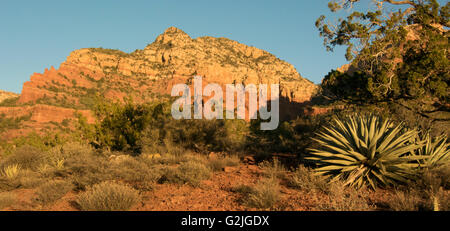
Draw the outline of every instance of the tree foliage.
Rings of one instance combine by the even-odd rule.
[[[358,99],[378,101],[399,98],[417,98],[427,96],[435,97],[444,102],[448,102],[449,96],[450,73],[448,31],[450,10],[450,2],[441,7],[436,0],[374,0],[372,6],[367,9],[360,10],[363,0],[336,0],[330,2],[328,6],[333,13],[344,10],[348,13],[347,17],[338,19],[336,23],[326,22],[326,16],[320,16],[316,23],[328,51],[332,51],[337,46],[347,46],[346,58],[351,62],[351,67],[357,71],[356,75],[348,73],[333,73],[325,77],[323,84],[324,89],[330,89],[352,83],[353,91],[357,90]],[[347,91],[335,92],[337,97],[350,98],[355,96],[351,90]]]

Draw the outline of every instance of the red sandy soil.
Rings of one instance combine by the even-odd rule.
[[[142,202],[130,210],[136,211],[239,211],[254,210],[243,205],[244,195],[238,192],[234,192],[233,188],[243,185],[253,185],[259,180],[263,178],[262,171],[259,167],[255,165],[242,164],[235,167],[228,167],[223,171],[214,173],[211,179],[203,181],[199,187],[195,188],[187,185],[165,184],[156,184],[151,192],[142,192]],[[19,202],[5,210],[10,211],[78,211],[79,209],[75,201],[77,197],[77,192],[69,192],[62,198],[53,204],[45,207],[40,206],[34,202],[35,195],[34,189],[22,189],[13,191],[16,195]],[[303,192],[287,187],[285,182],[281,180],[281,199],[272,210],[295,211],[311,211],[320,201],[327,200],[326,196],[319,193],[309,193]],[[369,192],[369,202],[376,203],[379,210],[383,208],[383,203],[387,201],[392,194],[392,192],[380,189],[375,192]]]
[[[187,185],[165,184],[157,184],[152,191],[142,193],[143,201],[131,210],[142,211],[233,211],[254,210],[245,207],[242,202],[244,196],[240,193],[232,191],[234,187],[242,185],[252,185],[262,178],[262,171],[258,166],[241,164],[235,167],[227,167],[224,171],[214,173],[211,179],[203,181],[199,187],[195,188]],[[33,189],[21,189],[13,191],[18,199],[18,203],[6,209],[8,211],[68,211],[75,211],[79,210],[75,202],[77,196],[77,192],[70,192],[52,205],[42,208],[38,204],[33,202],[36,197]],[[282,199],[279,208],[274,209],[287,210],[308,210],[314,201],[305,194],[302,194],[295,190],[283,186],[281,187]]]

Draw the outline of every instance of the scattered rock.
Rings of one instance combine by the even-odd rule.
[[[255,165],[256,163],[256,162],[253,156],[245,156],[243,160],[243,163],[245,163],[249,165]]]
[[[228,167],[224,167],[223,170],[225,173],[230,173],[235,171],[237,169],[234,167],[226,166]]]
[[[217,153],[213,152],[212,152],[208,155],[209,159],[217,159],[218,157]]]

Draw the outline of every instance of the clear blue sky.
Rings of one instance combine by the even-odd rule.
[[[225,37],[269,51],[278,57],[294,65],[301,75],[317,83],[331,70],[346,63],[343,48],[331,53],[326,51],[314,25],[316,19],[322,14],[328,14],[327,4],[328,0],[315,0],[311,1],[297,0],[222,0],[218,1],[206,0],[166,0],[162,1],[150,0],[80,0],[74,1],[36,0],[1,0],[0,8],[0,89],[20,93],[23,84],[35,72],[41,73],[52,65],[58,68],[72,50],[89,47],[99,47],[117,49],[127,52],[142,49],[167,28],[173,26],[180,28],[194,38],[204,36]]]

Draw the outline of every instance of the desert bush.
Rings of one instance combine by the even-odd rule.
[[[113,103],[114,104],[104,103],[98,104],[95,109],[98,123],[91,125],[86,122],[86,119],[80,116],[79,121],[79,126],[82,131],[84,137],[95,147],[127,152],[137,155],[143,153],[167,153],[182,152],[187,149],[206,153],[212,151],[233,151],[238,150],[244,147],[246,140],[245,134],[247,126],[246,121],[235,120],[231,121],[225,120],[185,120],[181,121],[173,119],[171,115],[171,103],[165,101],[148,104],[136,104],[131,100],[127,100],[125,104]]]
[[[34,188],[46,182],[46,179],[36,172],[31,170],[22,170],[19,175],[15,180],[18,185],[17,187],[24,188]]]
[[[265,176],[269,178],[284,178],[287,172],[286,168],[284,167],[278,159],[273,159],[273,161],[272,162],[268,161],[264,161],[261,163],[259,165],[263,171]]]
[[[44,152],[32,146],[26,145],[20,147],[16,149],[14,153],[8,156],[8,157],[2,164],[3,166],[8,165],[20,165],[22,168],[36,170],[43,161],[44,156]]]
[[[202,155],[196,154],[192,152],[187,150],[182,154],[172,154],[170,153],[162,154],[160,158],[158,158],[150,160],[150,163],[156,164],[169,165],[176,165],[187,162],[191,161],[193,162],[197,162],[205,164],[207,163],[207,159]]]
[[[131,207],[140,201],[140,197],[138,191],[131,188],[127,186],[111,182],[104,182],[93,186],[89,188],[86,192],[80,195],[76,201],[80,207],[81,210],[86,211],[125,211],[131,209]]]
[[[343,182],[337,181],[330,183],[328,191],[326,192],[328,196],[328,200],[318,204],[316,209],[322,211],[364,211],[373,210],[373,207],[369,205],[365,197],[362,189],[357,190],[357,189],[350,187],[346,187]]]
[[[95,150],[89,145],[81,143],[75,142],[68,142],[61,145],[57,146],[50,151],[51,155],[60,159],[63,159],[75,156],[94,155]]]
[[[273,208],[276,203],[280,200],[280,188],[278,180],[275,178],[265,178],[260,181],[253,187],[251,191],[248,195],[246,199],[245,204],[250,207],[262,209],[269,209]]]
[[[404,192],[405,191],[396,190],[388,202],[388,204],[389,208],[395,211],[417,211],[420,209],[419,208],[423,207],[423,203],[419,192],[412,190]]]
[[[6,143],[2,145],[4,150],[5,154],[12,155],[17,152],[30,151],[36,153],[39,151],[46,151],[55,146],[60,145],[66,142],[68,138],[63,136],[59,133],[47,133],[42,135],[35,132],[33,132],[25,136],[21,136],[13,139]],[[69,139],[73,139],[72,137]]]
[[[14,204],[16,200],[16,195],[10,192],[2,192],[4,193],[0,193],[0,210],[10,206]]]
[[[329,120],[329,114],[310,116],[312,115],[305,115],[298,113],[296,119],[288,121],[282,121],[277,129],[265,131],[266,130],[260,130],[260,125],[263,120],[251,120],[248,131],[245,135],[246,141],[245,150],[255,153],[258,159],[263,160],[271,156],[272,153],[296,153],[299,157],[300,161],[303,161],[303,155],[305,153],[306,148],[310,148],[314,143],[311,139],[316,131],[327,121]]]
[[[14,177],[8,177],[4,175],[0,174],[0,192],[3,191],[8,191],[20,188],[34,188],[40,185],[45,182],[45,178],[42,178],[40,174],[36,172],[26,169],[22,169],[16,173]]]
[[[320,192],[327,192],[329,189],[329,183],[323,176],[319,176],[315,174],[314,170],[311,169],[303,166],[304,165],[300,165],[292,174],[288,179],[288,185],[291,187],[299,189],[307,192],[311,192],[315,193]]]
[[[60,180],[51,180],[37,188],[36,193],[37,197],[36,200],[40,203],[45,205],[56,201],[61,198],[68,192],[73,189],[73,184],[68,181]]]
[[[189,161],[181,164],[177,167],[170,167],[166,168],[164,174],[160,180],[161,183],[165,182],[181,184],[188,184],[194,187],[198,187],[201,181],[209,178],[211,174],[211,170],[204,165],[206,164],[199,162]]]
[[[222,170],[226,167],[235,166],[239,165],[240,161],[239,157],[232,155],[234,156],[215,157],[208,160],[208,167],[214,171],[224,171]]]
[[[111,165],[107,158],[102,156],[89,154],[83,154],[83,155],[68,157],[70,158],[65,159],[65,167],[67,172],[66,175],[70,177],[77,190],[85,190],[86,187],[94,185],[104,181],[113,180],[114,176],[110,170]]]
[[[147,154],[142,156],[144,161],[148,162],[150,164],[172,165],[179,164],[186,161],[186,156],[184,155],[176,155],[167,153],[160,155],[162,157],[158,158],[150,158],[152,159],[147,158]]]
[[[250,194],[253,190],[252,186],[246,185],[241,184],[243,185],[238,185],[231,188],[231,191],[234,192],[239,193],[246,196]]]
[[[333,177],[337,179],[344,180],[346,185],[357,187],[368,185],[374,188],[380,185],[388,185],[400,182],[404,183],[415,177],[416,171],[419,165],[417,160],[425,158],[423,156],[409,155],[423,145],[410,142],[417,136],[417,131],[413,130],[404,130],[401,124],[396,126],[388,119],[383,120],[379,117],[371,115],[359,115],[355,116],[350,116],[341,119],[336,117],[333,124],[325,128],[317,134],[318,138],[313,140],[321,144],[321,149],[310,149],[311,155],[308,159],[316,162],[319,166],[316,171],[324,175]]]
[[[132,157],[124,160],[117,163],[114,163],[111,167],[111,171],[114,179],[120,179],[124,181],[132,186],[137,189],[147,191],[152,189],[154,184],[160,179],[163,174],[162,166],[154,165],[149,165],[139,159]]]
[[[443,189],[448,190],[450,189],[450,165],[446,165],[438,168],[435,168],[423,171],[418,181],[414,182],[420,184],[423,186],[420,188],[434,188],[434,189],[442,187]]]
[[[423,202],[421,205],[421,209],[426,210],[433,210],[437,211],[448,208],[448,199],[449,195],[445,193],[447,188],[448,190],[450,175],[450,170],[447,165],[440,168],[428,169],[423,172],[418,180],[411,182],[408,186],[409,190],[413,190],[413,192],[423,198]]]

